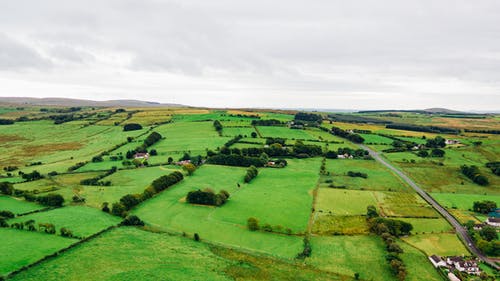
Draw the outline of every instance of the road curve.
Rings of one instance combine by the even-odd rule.
[[[500,267],[492,260],[488,258],[480,252],[474,244],[465,227],[460,224],[453,216],[434,199],[426,192],[419,187],[416,183],[400,170],[396,168],[380,156],[378,153],[364,145],[358,145],[368,151],[373,158],[381,163],[394,172],[412,187],[416,192],[445,218],[454,228],[464,242],[469,251],[483,261],[498,270],[500,270]]]

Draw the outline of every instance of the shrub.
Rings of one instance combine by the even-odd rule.
[[[143,127],[139,124],[134,123],[130,123],[125,125],[124,126],[123,130],[126,131],[141,130],[142,128]]]
[[[250,231],[256,231],[260,229],[258,219],[254,218],[255,217],[250,217],[247,221],[247,226]]]
[[[127,226],[144,226],[145,224],[140,218],[135,215],[129,215],[123,220],[121,224]]]

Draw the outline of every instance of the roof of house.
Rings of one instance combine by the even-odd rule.
[[[448,257],[448,259],[452,262],[463,262],[463,258],[459,256],[454,256],[452,257]]]
[[[443,260],[439,257],[435,255],[430,256],[430,258],[436,263],[438,263],[442,261]]]
[[[147,153],[137,153],[133,156],[137,158],[138,157],[146,157],[150,155]]]
[[[500,223],[500,218],[493,217],[489,217],[488,220],[488,222],[496,223]]]

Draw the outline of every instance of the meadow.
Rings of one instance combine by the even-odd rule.
[[[0,196],[0,210],[5,210],[13,212],[15,214],[22,214],[42,209],[45,207],[38,204],[11,197],[5,196]]]
[[[469,255],[469,253],[465,247],[459,239],[456,234],[452,233],[434,233],[430,234],[422,234],[414,235],[407,237],[401,239],[410,245],[423,251],[429,256],[434,254],[441,256],[452,256]]]

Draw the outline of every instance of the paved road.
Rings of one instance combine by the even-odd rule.
[[[490,264],[490,265],[500,271],[500,267],[494,263],[494,261],[490,259],[485,256],[477,249],[467,231],[464,226],[463,226],[445,209],[426,192],[419,187],[416,183],[405,174],[401,171],[393,166],[384,159],[376,152],[364,145],[359,146],[368,151],[373,158],[381,163],[393,171],[398,175],[412,187],[421,197],[435,208],[455,229],[463,241],[465,241],[465,245],[469,250],[473,254],[486,263]]]

